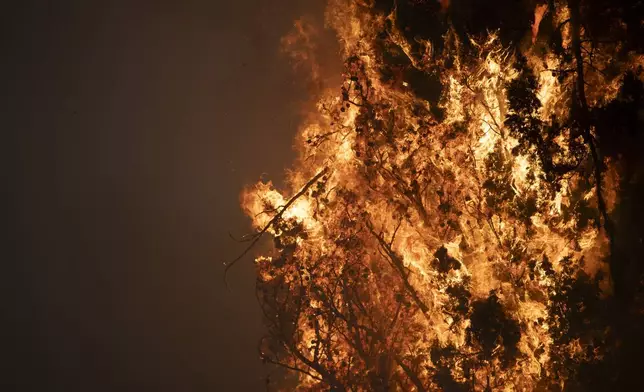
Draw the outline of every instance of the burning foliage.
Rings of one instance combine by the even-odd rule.
[[[629,259],[620,243],[619,192],[638,172],[625,170],[623,162],[633,158],[607,140],[613,130],[623,140],[636,141],[642,106],[642,47],[633,37],[643,29],[631,15],[643,10],[627,3],[572,1],[522,2],[329,0],[326,16],[329,27],[336,31],[345,65],[342,84],[321,94],[316,113],[302,127],[296,143],[301,157],[289,175],[290,188],[279,192],[269,183],[260,183],[244,192],[242,203],[258,232],[246,238],[253,246],[264,234],[274,237],[274,250],[256,259],[258,297],[269,330],[259,347],[262,359],[286,370],[277,389],[344,391],[433,390],[459,391],[583,389],[590,368],[600,373],[606,357],[619,362],[617,328],[605,322],[611,298],[621,293],[623,270],[641,272],[631,263],[615,261],[615,253]],[[631,303],[637,303],[637,293],[629,293]]]

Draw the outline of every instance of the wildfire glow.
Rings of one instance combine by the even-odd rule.
[[[513,137],[505,122],[508,112],[508,85],[521,74],[514,66],[516,53],[503,47],[494,32],[483,38],[470,38],[478,56],[463,58],[452,48],[462,45],[453,33],[445,35],[445,53],[434,53],[430,42],[421,42],[423,56],[415,55],[390,15],[374,12],[369,1],[331,0],[327,12],[327,23],[337,32],[346,66],[343,84],[321,96],[314,119],[301,126],[299,159],[290,176],[290,188],[279,192],[269,183],[260,183],[244,192],[242,203],[258,231],[268,226],[277,243],[275,251],[256,259],[270,328],[282,337],[281,347],[263,348],[274,361],[299,369],[295,388],[303,391],[324,390],[326,384],[337,387],[349,379],[372,387],[382,381],[395,390],[441,390],[444,371],[453,381],[478,390],[538,390],[541,380],[550,376],[553,322],[549,315],[556,280],[563,274],[583,270],[592,275],[602,268],[607,249],[605,234],[592,224],[580,229],[579,205],[597,205],[593,185],[572,170],[555,189],[547,184],[534,150],[515,151],[521,141]],[[566,120],[572,74],[559,79],[549,69],[557,68],[559,60],[552,54],[539,57],[528,48],[523,53],[537,80],[537,97],[542,104],[535,118]],[[408,59],[409,66],[426,73],[434,69],[444,87],[438,106],[445,118],[437,117],[431,103],[416,96],[404,76],[381,77],[385,50],[391,50]],[[476,332],[476,309],[498,305],[509,315],[502,336],[490,348]],[[544,14],[556,11],[538,5],[532,32],[534,43]],[[590,96],[606,87],[614,95],[616,80],[598,80]],[[556,140],[564,161],[570,157],[566,136]],[[577,355],[587,355],[581,341],[568,348]],[[563,47],[571,46],[569,26],[563,26]],[[569,17],[564,6],[554,18],[563,22]],[[607,196],[614,205],[615,192]],[[451,2],[441,1],[443,11]],[[287,209],[286,204],[300,192]],[[605,180],[616,182],[616,175]]]

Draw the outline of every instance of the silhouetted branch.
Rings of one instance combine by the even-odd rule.
[[[394,266],[401,278],[405,287],[414,301],[419,307],[423,313],[427,313],[429,310],[428,306],[421,300],[417,292],[413,286],[409,281],[407,272],[403,262],[397,254],[392,249],[386,241],[382,237],[374,231],[371,223],[367,221],[367,226],[372,235],[376,238],[387,255],[392,265]]]
[[[296,194],[283,206],[279,208],[279,212],[257,233],[253,234],[250,238],[254,238],[251,243],[237,258],[226,264],[224,272],[224,281],[228,288],[227,279],[227,274],[229,270],[233,265],[247,254],[257,243],[261,238],[282,216],[286,210],[314,184],[329,171],[329,167],[325,167],[308,182],[304,185],[300,191]]]

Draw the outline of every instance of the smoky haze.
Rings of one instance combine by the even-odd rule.
[[[247,232],[248,224],[239,207],[239,191],[263,174],[278,180],[295,155],[291,147],[302,103],[307,100],[305,83],[298,83],[286,57],[279,53],[280,38],[289,31],[295,18],[304,14],[321,16],[323,4],[304,0],[258,1],[191,1],[105,1],[26,1],[3,13],[3,99],[1,117],[6,149],[3,177],[9,200],[8,272],[2,273],[6,322],[11,326],[8,375],[0,381],[7,391],[262,391],[264,373],[255,348],[263,328],[253,289],[255,276],[250,258],[244,259],[229,275],[231,293],[222,284],[222,262],[234,258],[242,249],[227,236]]]

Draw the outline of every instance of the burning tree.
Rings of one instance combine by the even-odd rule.
[[[324,92],[297,138],[300,159],[289,175],[290,188],[280,192],[269,183],[260,183],[243,193],[243,205],[258,231],[244,239],[255,245],[264,234],[273,237],[273,251],[256,258],[258,297],[269,332],[259,345],[262,360],[285,369],[282,385],[285,389],[347,391],[374,390],[541,390],[579,387],[582,364],[594,365],[610,354],[610,327],[597,318],[617,284],[610,284],[616,268],[609,258],[617,251],[612,213],[620,180],[618,155],[602,154],[598,140],[608,110],[619,110],[627,80],[640,86],[641,48],[628,39],[639,26],[608,6],[609,20],[597,25],[599,5],[577,0],[486,5],[486,12],[494,17],[481,21],[473,1],[417,1],[402,2],[330,0],[326,22],[337,32],[345,65],[342,85]]]

